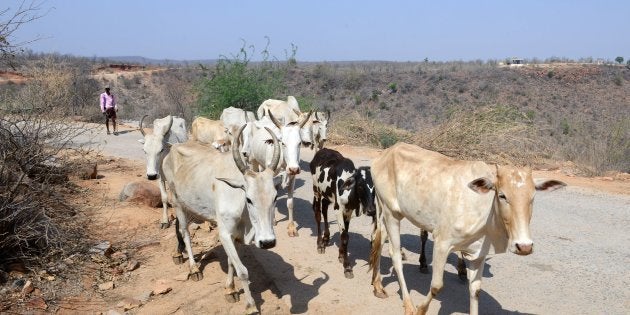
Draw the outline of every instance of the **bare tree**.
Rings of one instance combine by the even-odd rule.
[[[0,9],[0,62],[15,69],[14,59],[15,55],[22,51],[23,47],[39,39],[39,38],[15,42],[14,39],[14,34],[17,29],[23,25],[38,19],[45,15],[40,13],[42,9],[42,3],[35,0],[30,1],[21,1],[16,8],[7,7],[9,8]]]

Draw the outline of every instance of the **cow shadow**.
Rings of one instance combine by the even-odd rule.
[[[131,133],[136,131],[138,130],[121,130],[123,131],[119,131],[118,130],[117,135],[127,134],[125,133]]]
[[[469,313],[469,295],[468,282],[460,280],[456,272],[454,273],[445,271],[443,279],[444,281],[444,287],[434,299],[441,301],[441,306],[438,314]],[[416,291],[426,297],[430,289],[432,267],[430,263],[431,253],[433,242],[429,240],[426,247],[427,259],[429,263],[429,274],[424,274],[419,272],[419,262],[407,260],[403,262],[403,272],[409,291]],[[479,308],[483,313],[494,314],[528,314],[515,311],[505,310],[497,300],[483,290],[483,279],[482,281],[482,289],[479,296]],[[398,283],[398,279],[390,257],[383,255],[381,257],[381,265],[382,282],[385,287],[391,283]],[[410,248],[415,248],[415,252],[419,255],[420,237],[404,237],[407,242],[411,240],[412,247],[405,243],[401,235],[401,241],[405,249]],[[486,259],[483,277],[487,278],[494,276],[490,271],[492,266]],[[455,253],[451,253],[447,258],[447,262],[456,268],[458,256]],[[391,289],[387,293],[401,298],[401,292],[391,292]],[[414,304],[419,304],[422,300],[414,301]],[[384,247],[389,245],[385,243]]]
[[[253,247],[248,248],[253,254],[253,256],[265,272],[265,275],[255,275],[264,278],[268,278],[266,282],[257,280],[258,286],[252,282],[252,291],[256,291],[259,299],[260,293],[267,289],[273,288],[272,291],[278,298],[282,298],[282,292],[286,292],[290,297],[290,313],[308,313],[308,303],[318,295],[321,287],[330,280],[330,276],[324,272],[310,274],[299,279],[295,275],[295,267],[287,262],[279,255],[271,250],[266,250]],[[261,298],[259,301],[256,296],[254,296],[258,305],[264,303]],[[255,273],[250,272],[250,277]]]
[[[243,245],[239,244],[237,247],[239,257],[247,269],[249,276],[251,294],[260,310],[264,312],[264,300],[262,294],[268,290],[278,298],[282,298],[282,292],[278,286],[287,287],[286,292],[290,292],[291,304],[291,313],[304,313],[308,311],[308,304],[313,298],[317,296],[321,286],[328,282],[329,278],[327,274],[322,272],[322,275],[313,279],[311,284],[303,283],[304,278],[300,279],[295,277],[294,267],[288,263],[280,256],[272,251],[258,248],[253,245]],[[202,273],[206,266],[217,261],[227,278],[228,264],[228,258],[223,246],[218,245],[204,252],[195,254],[195,258],[199,265],[199,269]],[[242,288],[238,291],[242,302],[244,291]],[[239,282],[238,276],[235,273],[235,282]]]

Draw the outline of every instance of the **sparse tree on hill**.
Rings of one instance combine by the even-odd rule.
[[[620,64],[622,64],[624,60],[625,59],[621,56],[619,56],[615,58],[615,61]]]

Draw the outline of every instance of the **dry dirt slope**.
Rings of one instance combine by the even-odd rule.
[[[522,257],[510,254],[498,255],[487,261],[479,310],[487,314],[524,313],[565,314],[588,313],[624,314],[630,306],[630,279],[624,264],[630,257],[626,228],[630,220],[630,190],[627,182],[561,178],[571,183],[603,183],[627,194],[617,194],[575,186],[549,194],[538,194],[531,229],[537,245],[534,255]],[[115,201],[117,194],[126,182],[143,179],[142,150],[136,140],[141,136],[136,131],[106,138],[101,131],[91,141],[100,145],[104,154],[115,156],[111,162],[101,167],[103,178],[86,184],[100,189],[108,204],[94,215],[93,231],[97,236],[127,250],[142,263],[140,269],[115,277],[115,289],[94,293],[90,303],[70,303],[75,310],[78,304],[94,306],[90,311],[123,310],[116,305],[126,298],[140,297],[162,279],[173,289],[168,294],[152,297],[142,306],[130,312],[144,314],[199,313],[234,314],[244,312],[244,303],[228,304],[223,298],[223,283],[225,279],[225,255],[220,247],[215,248],[203,263],[204,280],[197,282],[176,280],[187,272],[185,265],[176,266],[171,262],[170,253],[174,244],[174,232],[157,230],[159,210]],[[354,264],[354,279],[345,279],[337,257],[338,232],[332,224],[333,244],[322,256],[316,253],[313,216],[310,206],[312,196],[310,176],[304,171],[297,182],[296,205],[296,219],[299,225],[299,238],[289,238],[286,234],[286,203],[284,197],[278,200],[277,246],[271,250],[245,249],[243,253],[245,264],[249,268],[255,298],[263,314],[309,313],[314,314],[337,312],[352,314],[395,314],[402,311],[397,282],[385,249],[383,261],[384,283],[391,296],[383,301],[372,296],[366,261],[369,245],[370,226],[368,218],[357,218],[351,223],[349,252]],[[468,309],[467,287],[459,282],[454,269],[455,258],[450,257],[445,278],[445,289],[429,309],[431,314],[467,313]],[[410,259],[403,269],[414,301],[418,303],[429,287],[430,276],[417,273],[418,229],[404,222],[402,241]],[[359,165],[366,165],[377,152],[365,148],[338,147]],[[206,252],[214,247],[216,241],[212,234],[200,229],[195,232],[195,253]],[[307,150],[301,158],[307,162],[313,157]],[[546,173],[545,177],[559,177],[560,173]],[[86,274],[86,281],[98,278],[91,274]]]

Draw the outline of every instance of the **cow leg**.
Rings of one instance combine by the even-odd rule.
[[[188,256],[189,266],[190,267],[189,278],[195,281],[199,281],[203,279],[203,274],[199,270],[195,262],[193,253],[191,245],[191,237],[188,228],[188,219],[186,215],[181,206],[177,203],[176,210],[176,215],[179,222],[179,229],[181,234],[182,234]]]
[[[161,174],[159,181],[159,186],[162,203],[163,208],[161,221],[160,222],[160,228],[163,229],[167,229],[170,225],[170,223],[168,217],[168,193],[166,189],[166,185],[163,179],[163,177]]]
[[[458,262],[457,267],[459,279],[463,281],[467,281],[467,269],[466,264],[464,260],[462,252],[459,252],[457,253],[458,257]]]
[[[234,303],[238,301],[239,301],[239,296],[238,292],[235,288],[234,281],[234,267],[231,259],[228,256],[228,265],[227,278],[225,288],[225,296],[226,300],[230,303]]]
[[[234,267],[235,271],[241,282],[242,286],[244,290],[245,298],[247,302],[246,309],[246,314],[253,314],[258,312],[256,307],[255,302],[251,294],[250,287],[250,283],[247,268],[243,264],[239,257],[232,237],[230,233],[226,231],[221,231],[219,235],[221,242],[232,266]]]
[[[325,244],[323,243],[321,229],[321,196],[318,196],[316,187],[314,187],[313,209],[317,228],[317,251],[321,254],[325,253]]]
[[[353,278],[352,266],[350,264],[348,258],[348,247],[349,237],[348,232],[350,219],[352,214],[352,211],[348,214],[344,214],[340,211],[342,218],[343,224],[343,228],[341,229],[340,238],[339,254],[338,258],[341,263],[343,263],[344,269],[344,273],[345,277],[349,279]]]
[[[330,201],[326,198],[322,198],[322,200],[321,207],[323,216],[324,224],[324,234],[322,240],[322,242],[324,246],[325,247],[330,245],[330,233],[329,229],[328,212],[328,208],[330,204]]]
[[[402,296],[405,313],[407,315],[413,314],[415,312],[415,308],[411,300],[404,276],[402,268],[401,243],[400,240],[400,220],[389,214],[389,211],[384,211],[384,220],[390,242],[390,249],[392,262],[397,275]]]
[[[426,298],[418,307],[418,314],[426,314],[430,303],[434,297],[440,292],[443,287],[443,276],[444,270],[448,255],[450,251],[450,246],[446,243],[440,241],[439,236],[436,236],[434,232],[434,245],[432,265],[433,267],[431,286]]]
[[[382,239],[382,227],[377,226],[373,232],[372,247],[370,254],[370,264],[372,271],[372,278],[373,292],[376,297],[381,298],[387,298],[387,294],[382,284],[382,278],[380,273],[380,269],[381,249],[384,243],[384,239]]]
[[[481,290],[481,283],[483,271],[485,264],[485,257],[480,257],[475,260],[469,262],[469,268],[467,268],[467,275],[470,280],[469,284],[470,304],[469,314],[473,315],[478,315],[478,306],[479,294]]]
[[[425,274],[428,273],[428,268],[426,259],[425,248],[428,237],[428,232],[423,230],[421,230],[421,249],[419,261],[420,267],[419,266],[420,272]]]
[[[289,237],[294,237],[298,236],[297,228],[296,228],[293,215],[294,206],[293,203],[293,195],[294,189],[295,175],[288,175],[287,194],[287,208],[289,216],[289,222],[287,228]]]
[[[175,251],[172,256],[173,262],[178,265],[183,263],[184,259],[182,253],[186,250],[185,245],[182,234],[180,231],[180,224],[179,219],[175,218],[175,230],[177,242],[177,247]]]

